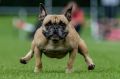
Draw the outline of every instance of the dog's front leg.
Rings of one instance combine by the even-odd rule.
[[[28,64],[27,63],[33,56],[33,51],[31,49],[25,56],[20,59],[20,63],[24,64]]]
[[[72,70],[74,62],[76,55],[76,54],[78,51],[78,49],[73,49],[73,51],[71,53],[70,51],[69,58],[67,65],[66,73],[70,73],[74,70]]]
[[[42,59],[42,54],[38,48],[39,47],[35,47],[34,51],[35,59],[35,67],[34,72],[40,72],[42,69],[42,64],[41,57]]]

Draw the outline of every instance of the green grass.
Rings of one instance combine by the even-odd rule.
[[[90,29],[89,27],[84,30],[86,31],[83,32],[81,37],[85,40],[88,46],[89,50],[89,52],[94,61],[96,65],[96,67],[94,71],[88,71],[85,63],[83,57],[78,54],[74,65],[74,72],[70,74],[65,74],[65,70],[67,59],[68,61],[68,56],[67,56],[64,58],[59,60],[57,59],[52,59],[45,57],[44,55],[42,60],[43,62],[43,72],[36,74],[33,72],[34,68],[34,57],[27,65],[23,65],[19,63],[19,59],[26,54],[30,47],[30,41],[26,40],[19,40],[18,37],[18,33],[13,27],[11,23],[12,19],[12,16],[0,16],[0,79],[119,79],[120,77],[120,42],[109,42],[105,41],[99,42],[95,42],[90,36]],[[31,16],[29,16],[28,21],[34,23],[35,21],[35,17]]]

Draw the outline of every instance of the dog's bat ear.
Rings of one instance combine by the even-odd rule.
[[[42,21],[43,21],[46,16],[47,16],[47,12],[43,4],[41,3],[40,2],[40,7],[39,20]]]
[[[69,21],[71,21],[72,13],[72,8],[74,6],[69,7],[71,8],[68,8],[64,14],[65,16],[68,20]]]

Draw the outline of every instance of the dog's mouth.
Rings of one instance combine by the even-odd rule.
[[[58,43],[60,39],[60,37],[58,35],[54,34],[53,37],[52,35],[50,39],[55,43]]]
[[[54,43],[58,43],[60,41],[57,39],[52,39],[53,44]]]

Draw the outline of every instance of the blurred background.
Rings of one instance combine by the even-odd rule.
[[[85,78],[97,79],[95,78],[101,79],[101,77],[104,77],[104,79],[114,79],[112,78],[119,79],[120,77],[119,73],[120,71],[120,64],[119,60],[120,52],[120,18],[119,20],[120,14],[120,0],[72,0],[72,4],[76,6],[77,4],[77,8],[75,8],[76,12],[73,16],[73,24],[75,24],[75,28],[76,30],[85,41],[87,44],[90,54],[94,61],[97,65],[95,71],[91,74],[87,73],[86,72],[86,66],[82,58],[78,56],[76,60],[75,69],[76,73],[75,74],[73,78],[72,76],[70,77],[75,79],[79,78],[79,75],[77,75],[79,69],[81,69],[82,70],[81,75],[82,78],[87,77]],[[0,78],[3,79],[11,79],[15,78],[20,79],[27,79],[34,78],[34,75],[32,71],[34,66],[34,61],[31,62],[30,65],[26,65],[26,66],[19,64],[19,60],[22,56],[26,54],[30,47],[31,41],[33,37],[36,30],[40,27],[41,23],[39,20],[38,16],[40,12],[39,8],[39,4],[42,3],[46,6],[48,13],[53,14],[59,14],[64,13],[67,7],[71,4],[71,0],[0,0]],[[63,79],[64,76],[66,79],[70,78],[64,74],[61,74],[65,71],[63,71],[66,64],[65,58],[61,60],[52,61],[48,60],[47,58],[43,57],[43,61],[48,63],[44,63],[45,65],[44,70],[45,70],[41,76],[41,77],[46,79],[48,75],[51,79],[53,79],[53,75],[56,79]],[[49,75],[49,70],[50,72],[54,74]],[[58,71],[59,76],[55,75]],[[85,73],[88,75],[86,77]],[[54,68],[54,64],[56,65]],[[59,64],[63,64],[62,66]],[[52,70],[56,70],[54,71],[52,72]],[[20,75],[23,74],[24,72],[24,75]]]
[[[119,23],[120,25],[119,18],[119,10],[120,4],[119,0],[98,0],[72,0],[78,5],[81,10],[82,8],[82,13],[85,14],[79,17],[85,17],[81,20],[84,20],[84,23],[82,27],[84,28],[84,26],[90,27],[90,36],[96,40],[96,41],[105,40],[117,41],[120,40],[120,34]],[[5,0],[0,0],[0,14],[1,20],[0,22],[2,22],[1,24],[1,28],[4,23],[2,19],[8,18],[11,20],[9,21],[11,25],[8,26],[16,32],[19,31],[18,36],[21,39],[26,39],[26,32],[24,31],[31,32],[32,32],[31,29],[35,29],[33,27],[38,25],[39,23],[38,24],[39,7],[39,3],[44,3],[45,7],[46,6],[48,13],[52,13],[57,14],[55,13],[59,14],[63,12],[66,6],[68,6],[71,1],[69,0],[62,1],[52,0],[24,0],[11,0],[13,1]],[[26,26],[22,26],[25,22]],[[8,20],[9,19],[4,20],[7,22]],[[28,26],[29,28],[25,27]],[[21,28],[24,27],[25,29]],[[81,29],[84,30],[86,29]],[[7,25],[6,27],[8,27]],[[15,25],[15,29],[14,27]]]

